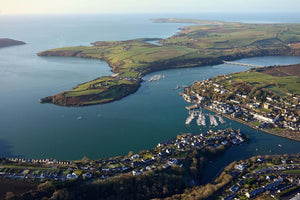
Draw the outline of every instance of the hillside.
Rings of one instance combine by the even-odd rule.
[[[233,23],[206,21],[199,21],[198,23],[205,23],[209,25],[195,25],[182,28],[180,33],[169,38],[158,41],[163,45],[157,45],[146,43],[146,38],[126,41],[100,41],[92,43],[94,46],[83,46],[60,48],[41,52],[37,55],[44,56],[72,56],[105,60],[110,66],[115,75],[108,77],[101,77],[90,82],[79,85],[72,89],[59,94],[41,99],[41,103],[52,103],[64,106],[83,106],[109,102],[121,98],[130,94],[137,90],[144,75],[154,71],[183,67],[193,67],[211,64],[219,64],[226,60],[234,60],[247,57],[274,55],[288,55],[293,56],[300,55],[300,24],[255,24]],[[155,22],[186,22],[189,20],[169,19],[166,20],[160,19]]]
[[[24,42],[15,40],[6,38],[0,38],[0,48],[11,46],[18,45],[27,44]]]

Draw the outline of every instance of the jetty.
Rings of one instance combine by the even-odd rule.
[[[197,104],[193,104],[195,105],[186,106],[185,108],[188,110],[193,110],[199,108],[199,105]]]
[[[189,114],[190,114],[188,118],[186,120],[185,124],[187,125],[191,123],[195,117],[196,116],[196,112],[194,111],[190,111]]]
[[[200,125],[205,126],[206,126],[205,117],[204,113],[203,115],[202,112],[199,112],[198,118],[197,121],[196,120],[198,126],[202,126]]]
[[[226,123],[222,117],[218,115],[219,121],[222,125],[223,124]]]
[[[264,66],[250,64],[240,63],[237,62],[223,61],[224,64],[231,65],[243,66],[248,67],[259,68],[266,67]]]
[[[211,126],[218,126],[218,123],[216,119],[213,115],[209,114],[209,117]]]

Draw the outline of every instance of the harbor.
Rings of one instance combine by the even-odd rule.
[[[197,125],[200,126],[207,126],[206,124],[206,118],[208,115],[209,120],[209,124],[208,126],[215,127],[221,124],[225,124],[226,123],[222,116],[218,115],[214,115],[210,113],[208,114],[206,114],[202,111],[203,110],[198,108],[200,107],[196,104],[192,105],[185,108],[189,110],[189,115],[186,119],[185,124],[187,125],[191,124],[193,120],[197,117],[196,122]]]

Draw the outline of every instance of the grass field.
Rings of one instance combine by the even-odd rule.
[[[300,174],[300,170],[285,170],[287,171],[283,171],[283,173],[294,174]]]
[[[280,95],[281,96],[286,96],[287,92],[293,93],[297,95],[300,95],[300,84],[299,80],[300,78],[297,76],[289,76],[279,77],[273,76],[258,72],[242,72],[240,73],[232,75],[234,76],[233,80],[237,82],[246,82],[252,85],[253,87],[258,86],[264,85],[268,86],[266,88]]]
[[[165,19],[160,19],[153,19],[154,22],[165,23],[193,23],[202,25],[195,25],[182,28],[180,33],[169,38],[160,40],[161,46],[152,44],[145,42],[156,38],[142,38],[134,40],[122,41],[100,41],[92,43],[94,46],[84,46],[68,47],[49,50],[39,53],[39,55],[49,56],[73,56],[105,60],[112,67],[112,71],[118,74],[114,77],[103,77],[80,85],[69,91],[63,92],[66,98],[88,95],[100,94],[104,92],[108,89],[122,84],[131,85],[140,81],[143,76],[150,71],[169,68],[184,67],[192,67],[201,64],[201,61],[192,61],[196,59],[210,59],[212,61],[221,56],[228,56],[242,53],[246,54],[253,51],[284,49],[300,49],[300,45],[296,45],[300,42],[300,24],[261,24],[229,23],[223,22],[202,20],[176,19],[171,18]],[[270,76],[263,75],[259,73],[250,72],[254,74],[247,75],[242,73],[237,76],[235,80],[244,79],[255,86],[256,79],[263,84],[276,82],[280,87],[269,86],[271,90],[281,95],[289,91],[300,95],[299,78],[290,76],[277,78]],[[119,95],[111,93],[105,99],[91,100],[95,103],[107,102],[108,99],[114,98]],[[91,103],[84,102],[85,106]],[[173,63],[168,66],[167,63]]]

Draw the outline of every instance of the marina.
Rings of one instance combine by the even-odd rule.
[[[209,117],[211,126],[218,126],[218,123],[216,119],[213,115],[209,114]]]
[[[201,126],[206,126],[205,116],[200,110],[197,121],[197,125],[199,126],[203,125]]]
[[[190,115],[189,116],[186,120],[185,124],[187,125],[191,123],[195,117],[196,116],[196,112],[193,110],[189,112]]]
[[[219,118],[219,122],[222,124],[226,123],[222,117],[218,115],[217,117]]]
[[[128,40],[134,38],[157,36],[163,38],[173,35],[182,24],[161,24],[148,22],[150,16],[125,18],[121,23],[117,22],[123,17],[117,16],[104,17],[110,23],[102,23],[103,17],[93,18],[93,23],[86,23],[86,29],[82,29],[81,24],[89,21],[89,17],[71,18],[64,22],[74,24],[74,29],[68,29],[64,26],[54,26],[57,20],[61,22],[61,18],[45,17],[35,21],[30,18],[15,19],[15,23],[2,23],[1,30],[3,35],[15,35],[15,39],[23,39],[27,44],[23,46],[10,47],[1,49],[1,68],[3,72],[1,78],[1,122],[0,132],[3,133],[0,140],[0,150],[2,156],[15,156],[19,155],[25,158],[43,158],[48,157],[63,160],[73,160],[80,159],[86,156],[91,159],[95,159],[126,154],[130,151],[137,152],[143,149],[150,148],[158,142],[172,138],[180,132],[198,133],[200,127],[204,131],[209,129],[209,119],[206,119],[206,126],[197,126],[196,120],[198,116],[188,125],[184,124],[189,112],[185,108],[188,104],[178,95],[185,87],[196,81],[210,78],[222,74],[244,71],[246,67],[233,66],[224,64],[191,68],[188,70],[184,68],[146,74],[145,80],[137,92],[121,100],[106,104],[78,108],[57,106],[39,103],[37,99],[48,94],[52,94],[72,88],[74,85],[103,76],[112,76],[111,68],[105,62],[94,59],[86,59],[62,57],[48,57],[43,58],[36,56],[36,52],[60,46],[87,45],[94,41],[101,40]],[[228,127],[240,128],[252,137],[251,143],[245,145],[243,155],[232,150],[230,157],[247,157],[257,154],[269,153],[269,149],[266,150],[258,146],[271,146],[275,153],[293,153],[298,152],[299,143],[251,129],[242,124],[224,118]],[[275,65],[299,63],[300,57],[256,57],[234,61],[241,63],[251,63],[259,65]],[[147,81],[156,74],[165,75],[165,79],[155,83]],[[27,24],[31,24],[36,32],[25,32]],[[136,24],[149,23],[136,30]],[[207,116],[208,111],[203,109],[203,115]],[[120,27],[127,31],[120,34]],[[182,87],[177,90],[173,90],[177,85]],[[47,20],[47,28],[42,28]],[[59,39],[54,40],[49,34]],[[208,17],[204,15],[197,18],[203,18]],[[215,166],[223,166],[223,164],[215,164]],[[23,23],[16,23],[22,19]],[[51,88],[55,82],[55,88]],[[147,113],[147,117],[141,117]],[[41,38],[37,42],[36,38]],[[82,119],[78,120],[79,115]],[[282,145],[281,149],[278,144]]]
[[[203,113],[203,112],[200,108],[198,111],[199,106],[197,104],[193,104],[195,105],[186,106],[186,109],[189,110],[189,115],[186,119],[185,124],[187,125],[191,124],[191,123],[197,116],[196,123],[199,126],[206,126],[206,116],[208,116],[210,121],[210,126],[218,126],[219,124],[224,124],[226,123],[224,119],[220,116],[219,115],[207,114]],[[219,121],[219,123],[217,122]],[[218,118],[218,121],[217,120]]]

